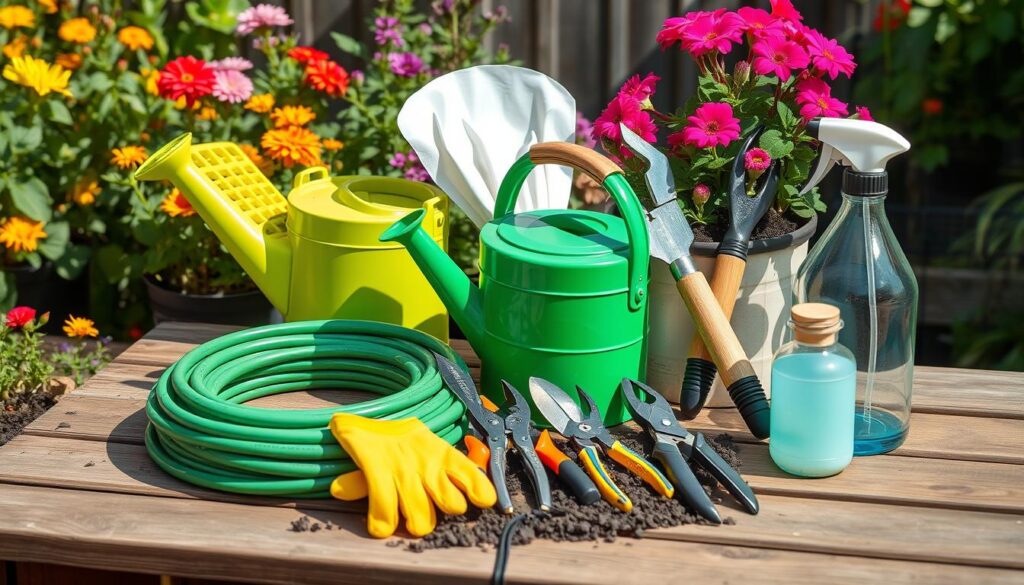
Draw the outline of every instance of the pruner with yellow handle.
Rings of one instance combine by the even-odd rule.
[[[603,498],[615,507],[624,512],[632,511],[632,501],[614,482],[600,458],[599,444],[605,454],[639,477],[661,495],[670,498],[674,495],[674,486],[661,472],[642,456],[630,449],[613,437],[602,422],[601,414],[593,400],[582,388],[576,388],[581,401],[586,402],[588,408],[585,417],[576,401],[560,388],[547,380],[531,377],[529,381],[530,392],[536,407],[553,427],[557,431],[572,442],[579,450],[580,463],[595,482]]]

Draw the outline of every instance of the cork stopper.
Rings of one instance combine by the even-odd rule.
[[[804,303],[796,305],[791,308],[791,322],[794,332],[795,339],[801,343],[817,346],[827,346],[836,343],[836,337],[843,325],[838,307],[822,303]]]

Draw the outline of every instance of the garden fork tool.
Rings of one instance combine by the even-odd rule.
[[[648,461],[613,437],[602,422],[601,415],[593,399],[583,390],[577,386],[578,395],[588,404],[587,416],[583,415],[577,403],[559,387],[544,379],[531,376],[529,383],[531,396],[537,408],[554,428],[578,448],[581,463],[596,484],[603,498],[622,512],[632,511],[632,503],[628,496],[616,485],[600,459],[596,444],[600,444],[606,454],[646,482],[657,492],[671,499],[674,493],[674,488],[671,482]]]
[[[506,469],[508,445],[510,441],[523,462],[541,510],[546,511],[552,507],[552,497],[547,474],[534,448],[530,430],[530,413],[529,403],[516,389],[506,382],[502,382],[506,398],[505,404],[500,406],[498,412],[493,412],[485,407],[471,378],[451,361],[434,353],[442,378],[446,385],[466,407],[471,426],[485,439],[486,446],[490,453],[487,470],[496,490],[498,507],[506,514],[511,514],[514,510],[506,479]]]
[[[621,391],[635,420],[654,440],[653,456],[660,461],[686,506],[708,520],[720,525],[722,521],[716,508],[689,466],[690,462],[701,466],[719,481],[734,498],[751,514],[757,514],[759,506],[756,496],[737,471],[727,464],[710,446],[701,433],[690,433],[679,423],[665,398],[645,384],[625,378],[621,384]],[[637,389],[642,390],[643,397],[637,394]]]
[[[697,270],[688,251],[693,240],[693,233],[678,204],[674,179],[665,155],[624,126],[620,124],[624,141],[640,160],[645,161],[649,167],[644,176],[646,185],[655,205],[647,211],[651,255],[667,263],[689,312],[716,365],[732,399],[752,434],[761,439],[769,437],[770,423],[769,404],[755,372],[735,334],[702,273]]]
[[[763,175],[760,188],[750,195],[746,188],[744,157],[765,128],[759,125],[748,137],[735,158],[729,184],[730,206],[730,225],[717,249],[714,273],[710,282],[710,287],[727,320],[731,318],[745,269],[749,242],[753,229],[769,209],[775,198],[778,182],[779,165],[773,161],[770,167]],[[704,405],[717,374],[717,369],[701,337],[697,334],[692,341],[679,400],[681,412],[686,419],[694,418]]]

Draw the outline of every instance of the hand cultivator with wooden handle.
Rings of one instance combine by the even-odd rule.
[[[674,180],[666,156],[620,123],[624,142],[640,159],[648,163],[649,167],[645,174],[646,184],[655,206],[647,212],[649,228],[651,255],[668,263],[687,308],[732,398],[751,433],[758,438],[768,438],[770,426],[769,404],[759,381],[736,336],[705,278],[694,266],[689,250],[693,240],[693,233],[677,203]]]

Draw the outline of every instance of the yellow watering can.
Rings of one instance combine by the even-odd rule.
[[[287,321],[336,318],[382,321],[417,329],[448,342],[448,317],[444,305],[401,244],[378,241],[385,228],[415,209],[425,210],[422,227],[437,244],[446,248],[448,199],[440,190],[429,185],[401,179],[365,176],[330,177],[325,167],[312,167],[297,174],[287,200],[235,144],[223,142],[192,145],[190,133],[183,134],[157,151],[134,173],[137,181],[168,180],[176,186]]]

